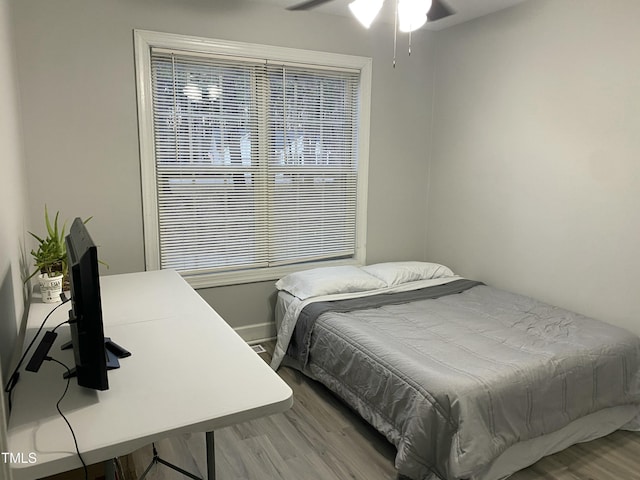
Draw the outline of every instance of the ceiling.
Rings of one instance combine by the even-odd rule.
[[[434,22],[429,22],[422,28],[430,30],[438,30],[470,20],[520,3],[526,0],[444,0],[456,13],[450,16]],[[305,11],[290,12],[293,14],[302,16],[307,15],[312,12],[352,17],[347,5],[353,0],[334,0],[321,6]],[[395,0],[385,0],[383,8],[376,20],[378,22],[393,23]],[[304,0],[252,0],[267,3],[278,5],[284,8],[301,2]]]

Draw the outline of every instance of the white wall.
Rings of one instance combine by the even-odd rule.
[[[103,258],[112,267],[106,274],[144,270],[140,183],[132,32],[135,28],[373,57],[373,75],[367,252],[369,262],[403,258],[423,259],[426,236],[426,190],[428,138],[423,131],[431,113],[431,90],[431,33],[416,33],[410,60],[402,48],[396,70],[392,69],[392,27],[384,23],[368,32],[350,18],[304,12],[289,12],[278,6],[231,0],[120,0],[98,1],[74,0],[21,0],[15,2],[15,25],[30,200],[29,228],[41,228],[43,203],[69,217],[94,215],[90,228]],[[273,282],[268,282],[199,291],[233,327],[271,322],[275,293]],[[73,191],[66,188],[68,177],[75,182]]]
[[[430,191],[428,209],[427,256],[451,265],[459,273],[516,291],[614,323],[640,333],[640,254],[640,58],[635,50],[640,43],[640,3],[636,0],[535,0],[442,32],[437,38],[436,89]]]
[[[137,28],[369,56],[374,58],[369,195],[368,262],[405,258],[440,260],[465,274],[639,331],[636,271],[640,260],[635,250],[639,237],[640,163],[634,161],[639,152],[639,66],[631,48],[640,41],[637,25],[640,3],[635,0],[536,0],[441,32],[415,34],[412,58],[401,56],[397,69],[391,69],[392,29],[384,23],[366,32],[350,19],[319,14],[288,12],[273,6],[227,0],[95,0],[20,0],[13,3],[30,203],[28,228],[41,229],[43,203],[69,217],[95,215],[90,227],[113,274],[144,269],[132,33]],[[234,326],[244,328],[249,335],[270,323],[275,293],[271,282],[203,290],[199,292]],[[75,191],[66,190],[68,176],[77,181]],[[431,118],[434,72],[436,76],[434,114]]]
[[[4,391],[4,380],[8,375],[14,348],[25,310],[25,294],[21,274],[23,266],[22,244],[24,237],[24,217],[26,201],[26,191],[23,168],[17,99],[17,89],[14,74],[14,54],[11,34],[9,0],[0,0],[0,106],[0,143],[2,150],[0,157],[0,168],[2,183],[0,190],[0,385]],[[3,392],[0,396],[0,452],[8,451],[6,444],[6,423],[5,396]],[[9,468],[0,458],[0,478],[9,479]]]

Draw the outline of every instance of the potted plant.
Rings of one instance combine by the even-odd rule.
[[[65,235],[66,223],[60,230],[58,224],[59,212],[56,213],[53,223],[50,220],[46,204],[45,207],[45,222],[47,234],[44,238],[33,233],[29,232],[38,242],[38,248],[30,251],[34,259],[35,271],[25,280],[27,281],[37,275],[42,295],[43,301],[47,303],[53,303],[60,300],[60,294],[62,293],[63,285],[67,278],[67,261],[65,243]]]
[[[68,268],[65,239],[66,221],[60,230],[58,225],[59,213],[57,211],[52,223],[49,217],[47,207],[45,204],[45,221],[47,236],[43,238],[33,233],[28,231],[38,242],[38,248],[30,251],[36,268],[25,281],[25,283],[37,275],[43,300],[48,303],[54,303],[60,301],[60,294],[69,287]],[[108,264],[99,260],[99,263],[109,268]],[[92,217],[82,220],[86,224]]]

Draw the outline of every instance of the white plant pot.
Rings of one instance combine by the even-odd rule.
[[[38,279],[43,302],[48,303],[56,303],[61,301],[60,294],[62,293],[63,279],[63,274],[49,278],[47,273],[38,275]]]

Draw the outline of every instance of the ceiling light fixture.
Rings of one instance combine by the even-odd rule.
[[[355,0],[349,4],[349,9],[356,18],[364,27],[368,29],[380,11],[382,7],[384,0]]]
[[[427,21],[427,14],[431,8],[432,0],[399,0],[397,5],[398,13],[398,27],[401,32],[411,32],[416,30],[423,26]]]
[[[432,5],[432,0],[396,0],[395,11],[394,44],[394,51],[393,66],[395,69],[396,61],[397,34],[398,28],[401,32],[410,33],[422,27],[427,21],[427,15]],[[349,9],[355,17],[364,27],[368,29],[376,18],[382,7],[384,0],[354,0],[349,5]],[[411,53],[411,34],[409,37],[409,56]]]

